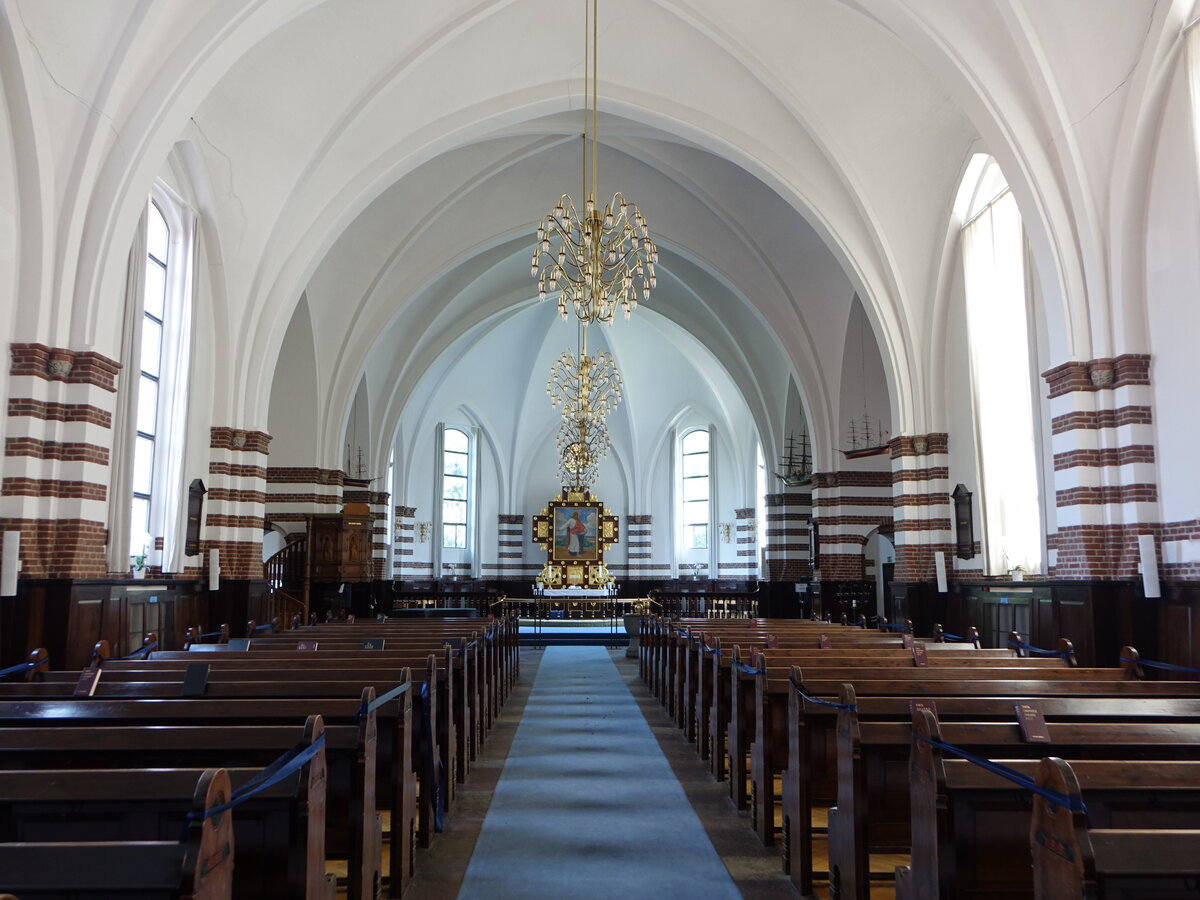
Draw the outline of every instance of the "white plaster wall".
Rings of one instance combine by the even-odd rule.
[[[1197,450],[1200,445],[1200,417],[1196,416],[1197,388],[1200,383],[1200,370],[1197,366],[1200,320],[1200,199],[1188,91],[1181,64],[1172,82],[1159,137],[1148,204],[1146,239],[1146,294],[1145,311],[1149,325],[1152,358],[1151,379],[1153,390],[1160,501],[1164,523],[1200,518],[1200,479],[1196,478]]]

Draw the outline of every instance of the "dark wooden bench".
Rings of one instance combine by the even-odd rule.
[[[316,699],[312,698],[256,699],[126,699],[122,700],[62,698],[49,702],[42,700],[0,701],[0,735],[8,728],[28,729],[62,727],[189,725],[211,727],[233,725],[293,725],[318,712],[328,725],[349,725],[357,728],[362,721],[364,704],[360,698]],[[397,897],[412,875],[414,839],[427,847],[432,838],[435,789],[419,797],[413,773],[413,736],[411,691],[405,691],[375,710],[377,725],[376,809],[385,809],[391,817],[389,880],[391,896]],[[414,803],[420,803],[422,818],[417,819]]]
[[[221,768],[204,771],[196,783],[190,808],[194,815],[184,838],[127,841],[65,840],[0,843],[0,890],[16,893],[24,900],[121,896],[146,900],[231,900],[235,853],[232,812],[207,814],[228,800],[231,792],[229,774]]]
[[[912,729],[911,722],[862,722],[854,709],[841,709],[838,718],[838,783],[837,806],[829,810],[828,838],[830,866],[830,894],[840,899],[870,897],[870,852],[909,853],[911,849],[909,763]],[[968,749],[977,756],[997,758],[1038,758],[1049,750],[1075,758],[1098,759],[1146,758],[1168,760],[1200,759],[1200,722],[1176,723],[1067,722],[1050,725],[1051,743],[1026,743],[1014,716],[1010,722],[945,722],[940,727],[945,742]],[[843,702],[852,708],[856,696],[848,685],[843,693]]]
[[[1067,721],[1098,720],[1126,715],[1135,721],[1160,721],[1200,712],[1200,693],[1193,682],[1104,681],[962,680],[944,682],[862,679],[850,691],[860,719],[910,723],[910,699],[931,699],[941,716],[966,719],[982,716],[1014,718],[1013,699],[1037,699],[1045,714]],[[787,724],[788,765],[782,776],[782,804],[783,864],[802,893],[811,894],[814,880],[812,811],[835,804],[836,791],[838,710],[807,699],[805,693],[820,701],[837,703],[844,699],[842,682],[809,680],[798,667],[791,671]]]
[[[988,896],[1033,897],[1033,882],[1029,861],[1029,822],[1032,806],[1041,801],[1024,788],[976,764],[944,754],[934,742],[943,739],[939,723],[928,709],[914,711],[909,769],[912,863],[896,870],[897,897],[912,900]],[[1096,760],[1073,760],[1072,765],[1086,793],[1089,821],[1098,828],[1186,828],[1195,824],[1200,801],[1200,761]],[[994,761],[1034,782],[1040,762],[1036,759],[1006,759]]]
[[[8,727],[0,729],[0,784],[13,788],[12,770],[56,769],[95,772],[100,769],[138,769],[199,768],[218,761],[232,772],[238,787],[238,772],[266,766],[306,738],[299,726],[255,725],[129,727],[117,725],[74,727]],[[381,829],[376,807],[376,711],[369,709],[375,693],[369,689],[362,696],[367,712],[357,725],[329,725],[324,728],[326,773],[325,802],[326,816],[325,857],[347,860],[348,898],[375,898],[381,882]],[[0,810],[17,795],[10,790],[0,790]],[[242,818],[244,830],[262,831],[261,825]],[[0,827],[14,819],[11,811],[0,819]],[[64,799],[71,800],[71,793],[64,788]],[[18,838],[0,835],[0,841]],[[254,861],[254,853],[244,858]]]
[[[1035,803],[1029,831],[1035,896],[1039,900],[1083,900],[1094,897],[1117,898],[1179,898],[1200,896],[1200,829],[1090,828],[1081,813],[1072,811],[1069,806],[1052,804],[1039,798]],[[1081,797],[1079,784],[1069,765],[1059,758],[1042,759],[1037,773],[1037,785],[1077,799]]]
[[[977,656],[981,650],[942,650],[927,654],[924,667],[915,667],[913,650],[878,650],[879,658],[835,651],[797,651],[769,649],[752,653],[747,670],[735,666],[732,674],[729,737],[730,777],[750,777],[749,789],[742,787],[740,793],[749,796],[753,825],[764,844],[774,843],[778,796],[773,784],[787,766],[786,722],[791,690],[791,668],[795,666],[824,679],[854,681],[868,673],[876,678],[893,671],[899,679],[940,682],[947,679],[1009,679],[1025,677],[1077,680],[1081,678],[1116,679],[1131,677],[1131,672],[1112,669],[1081,669],[1071,666],[1069,658],[1024,659],[1012,657]],[[956,645],[940,644],[943,649]]]

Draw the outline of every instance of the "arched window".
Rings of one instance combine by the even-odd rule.
[[[142,314],[137,396],[132,489],[133,493],[130,522],[130,556],[146,554],[152,533],[151,508],[154,491],[154,465],[158,440],[160,383],[168,265],[170,253],[170,230],[159,206],[151,201],[147,214],[145,275],[142,296]]]
[[[707,429],[697,429],[685,433],[680,441],[681,477],[680,504],[680,520],[682,529],[680,546],[683,551],[704,550],[709,548],[710,504],[710,435]]]
[[[1019,565],[1028,572],[1042,572],[1041,524],[1028,325],[1024,233],[1016,202],[995,160],[987,160],[978,178],[962,230],[963,260],[971,370],[983,495],[982,511],[987,572],[1000,574]]]
[[[756,545],[758,549],[756,561],[760,575],[765,575],[766,569],[764,548],[765,542],[762,538],[766,533],[766,523],[767,519],[766,498],[768,480],[765,460],[761,443],[756,443],[756,482],[755,505],[755,524],[756,530],[754,534]]]
[[[442,470],[441,489],[442,546],[446,549],[467,549],[469,504],[470,440],[467,434],[457,429],[447,428],[443,432]]]
[[[131,557],[152,553],[157,539],[162,538],[162,571],[171,572],[182,570],[186,512],[183,455],[190,360],[191,295],[195,229],[192,211],[163,186],[156,183],[145,212],[145,250],[140,273],[140,284],[129,301],[136,306],[125,370],[137,376],[125,382],[135,391],[128,411],[131,430],[129,492],[128,550]]]

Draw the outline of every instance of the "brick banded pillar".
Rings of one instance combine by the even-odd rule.
[[[744,579],[754,578],[758,571],[757,534],[754,521],[756,512],[753,507],[735,509],[734,535],[736,562],[730,564],[721,560],[718,564],[718,572],[721,577],[732,577]]]
[[[813,517],[817,522],[819,534],[818,575],[822,581],[864,580],[864,549],[867,535],[874,529],[892,522],[892,475],[888,459],[881,455],[865,461],[871,466],[888,465],[888,470],[862,469],[813,474]]]
[[[206,539],[200,543],[204,552],[217,547],[220,551],[221,578],[240,579],[261,579],[264,573],[262,561],[262,534],[266,511],[267,461],[271,436],[264,432],[225,427],[211,427],[210,434],[209,488],[206,497]]]
[[[401,578],[428,577],[433,576],[433,564],[428,560],[420,562],[414,558],[416,553],[416,506],[396,506],[396,550],[392,552],[391,577]],[[427,540],[433,540],[433,535],[429,535]]]
[[[526,574],[523,560],[525,541],[525,516],[521,514],[498,514],[497,548],[495,570],[498,577],[516,577]]]
[[[765,495],[766,514],[764,551],[765,559],[765,581],[794,581],[813,572],[809,558],[809,523],[813,514],[814,493],[805,489]],[[759,529],[763,528],[764,523],[759,523]]]
[[[624,525],[624,536],[627,547],[625,572],[628,576],[634,578],[649,578],[657,569],[652,560],[652,515],[641,514],[639,515],[626,515]],[[619,567],[609,566],[611,571]]]
[[[343,473],[339,470],[314,467],[268,467],[266,478],[266,497],[265,516],[269,522],[279,525],[289,533],[304,533],[306,529],[306,520],[310,515],[335,513],[340,511]]]
[[[1053,452],[1056,532],[1048,536],[1049,575],[1060,578],[1133,578],[1139,573],[1138,534],[1161,535],[1148,354],[1126,354],[1115,358],[1066,363],[1042,374],[1048,386]]]
[[[891,465],[894,541],[896,553],[894,581],[913,582],[931,580],[936,577],[935,552],[942,551],[946,556],[947,574],[982,573],[982,557],[968,561],[955,561],[955,543],[949,481],[948,434],[938,433],[898,436],[889,441]]]
[[[104,577],[107,573],[106,547],[113,417],[116,407],[116,379],[122,365],[95,352],[51,348],[41,344],[15,343],[11,345],[10,388],[6,425],[4,477],[0,489],[0,530],[21,531],[21,576],[31,578],[71,578]]]
[[[390,500],[390,493],[374,491],[370,493],[370,508],[373,520],[372,529],[372,575],[375,580],[382,580],[390,577],[389,567],[390,543],[387,531],[387,511]]]

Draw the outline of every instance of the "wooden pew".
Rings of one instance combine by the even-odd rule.
[[[1034,896],[1038,900],[1080,900],[1097,897],[1175,898],[1200,896],[1197,878],[1200,874],[1200,830],[1190,829],[1090,828],[1082,814],[1038,798],[1034,803],[1029,833],[1033,868]],[[1081,796],[1078,782],[1069,765],[1059,758],[1042,759],[1037,773],[1037,785],[1077,799]]]
[[[180,900],[231,900],[235,861],[232,812],[207,814],[228,800],[231,792],[229,774],[223,769],[207,769],[196,783],[190,810],[197,816],[189,823],[184,840],[102,841],[69,841],[0,843],[0,890],[17,892],[24,899],[98,896],[140,898],[170,898]]]
[[[830,894],[840,899],[870,897],[869,852],[876,850],[905,853],[911,850],[909,771],[908,766],[912,732],[911,722],[861,722],[853,709],[841,709],[838,718],[838,785],[837,806],[829,811]],[[942,738],[979,756],[1002,758],[1039,757],[1048,750],[1082,758],[1097,759],[1150,758],[1172,760],[1200,758],[1200,723],[1057,723],[1049,728],[1053,743],[1026,744],[1014,716],[1011,722],[948,722],[941,725]],[[848,687],[844,697],[852,701],[854,694]]]
[[[146,662],[105,661],[98,670],[89,695],[111,697],[180,697],[187,665],[209,665],[205,697],[292,696],[332,697],[356,694],[365,684],[372,684],[381,695],[395,687],[407,667],[417,671],[417,704],[428,704],[436,732],[433,745],[448,776],[446,787],[448,801],[454,797],[454,779],[461,783],[468,773],[473,718],[470,695],[455,689],[472,682],[462,674],[470,667],[469,658],[457,656],[455,651],[446,648],[438,659],[428,654],[408,654],[401,651],[231,651],[197,654],[169,651]],[[0,697],[63,695],[76,680],[73,673],[50,673],[45,680],[60,686],[23,689],[0,684]],[[433,691],[424,686],[433,683]]]
[[[292,725],[317,712],[328,725],[349,725],[357,728],[363,720],[363,701],[358,697],[325,699],[303,698],[265,699],[143,699],[137,700],[75,699],[0,701],[0,736],[9,728],[25,729],[63,727],[188,725],[211,727],[238,725]],[[387,810],[391,817],[389,891],[396,898],[411,877],[414,839],[428,847],[433,832],[433,789],[419,798],[423,818],[416,823],[414,796],[417,792],[413,771],[412,699],[408,690],[376,708],[377,738],[376,808]]]
[[[748,668],[735,667],[732,676],[729,740],[731,779],[737,774],[750,777],[749,797],[753,824],[764,845],[774,843],[777,796],[773,780],[781,775],[787,763],[786,719],[791,691],[791,666],[799,665],[825,679],[853,681],[867,673],[878,677],[888,671],[907,679],[942,681],[946,679],[1006,679],[1032,676],[1045,679],[1080,678],[1116,679],[1130,676],[1128,670],[1072,668],[1066,658],[1027,659],[981,655],[984,651],[943,649],[926,655],[925,666],[915,667],[913,650],[879,650],[870,656],[842,654],[837,651],[794,651],[770,649],[753,653]],[[743,760],[746,753],[750,755],[749,770]],[[941,648],[955,648],[954,644],[940,644]],[[735,753],[743,754],[735,763]]]
[[[307,737],[300,726],[256,725],[125,727],[121,726],[9,727],[0,729],[0,784],[12,786],[12,770],[55,769],[66,770],[198,768],[219,761],[234,774],[252,767],[264,768]],[[325,856],[347,860],[348,898],[376,898],[381,880],[381,830],[376,808],[376,711],[370,708],[375,696],[370,688],[362,693],[365,712],[358,725],[324,726],[326,777],[325,799],[326,819]],[[16,796],[11,790],[0,790],[0,810]],[[263,829],[243,818],[244,828]],[[0,823],[12,821],[9,813]],[[279,878],[278,872],[263,877]],[[253,852],[244,858],[254,861]]]
[[[941,741],[940,724],[928,709],[914,711],[909,770],[912,840],[912,866],[896,868],[897,900],[930,900],[977,896],[1032,897],[1034,885],[1028,861],[1030,807],[1041,801],[1024,788],[970,762],[946,755],[930,741]],[[1195,823],[1200,795],[1200,761],[1095,760],[1073,760],[1072,765],[1086,791],[1088,814],[1093,825],[1109,828],[1185,828]],[[1035,782],[1039,761],[1034,759],[1006,759],[995,761]]]
[[[803,895],[812,893],[814,880],[812,810],[835,803],[837,760],[836,738],[839,711],[822,703],[850,702],[856,706],[860,720],[911,722],[910,699],[931,699],[941,716],[962,719],[984,717],[1014,719],[1013,699],[1036,699],[1046,716],[1068,721],[1088,721],[1125,716],[1134,721],[1163,721],[1182,716],[1195,717],[1200,713],[1200,691],[1193,682],[1091,681],[1074,682],[1022,680],[955,680],[942,683],[899,680],[860,680],[844,694],[842,682],[806,680],[798,666],[791,670],[786,739],[788,764],[782,779],[783,866]]]

